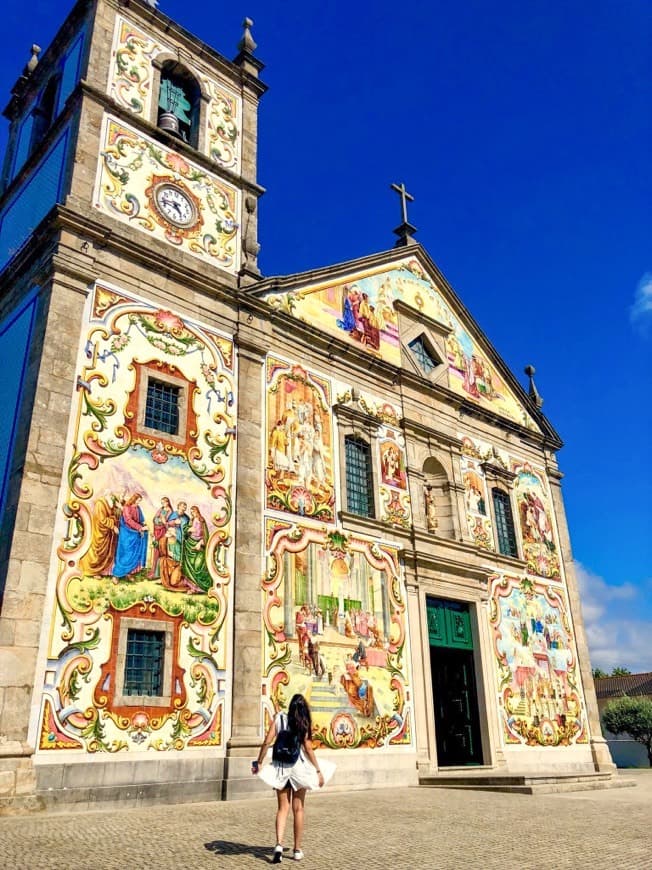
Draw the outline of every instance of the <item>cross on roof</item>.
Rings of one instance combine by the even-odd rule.
[[[408,222],[407,207],[407,201],[414,202],[414,197],[406,191],[404,183],[399,184],[391,183],[391,189],[397,192],[401,199],[402,224],[394,231],[399,237],[396,246],[415,244],[417,243],[410,237],[416,232],[416,228]]]
[[[397,192],[401,196],[402,219],[402,223],[408,223],[407,210],[407,201],[414,202],[414,197],[406,191],[404,183],[399,184],[392,183],[391,188]]]

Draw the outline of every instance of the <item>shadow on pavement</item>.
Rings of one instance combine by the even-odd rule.
[[[272,864],[272,849],[269,845],[262,847],[245,843],[241,843],[224,840],[216,840],[203,844],[206,850],[217,855],[250,855],[268,863]]]

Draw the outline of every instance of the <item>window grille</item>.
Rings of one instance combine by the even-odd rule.
[[[501,489],[493,489],[492,494],[498,541],[498,545],[500,553],[510,556],[517,557],[518,553],[516,542],[515,529],[509,495]]]
[[[345,442],[346,480],[347,506],[350,512],[363,516],[373,516],[374,510],[372,461],[370,446],[364,441],[354,436],[346,436]]]
[[[423,337],[424,336],[420,336],[410,342],[408,346],[415,356],[420,367],[425,375],[430,375],[436,368],[439,364],[439,362],[430,351]]]
[[[127,635],[127,643],[123,695],[158,697],[163,694],[163,676],[165,641],[165,632],[151,631],[137,629],[129,629]]]
[[[168,434],[175,435],[179,433],[179,409],[180,387],[150,378],[148,382],[145,415],[145,426]]]

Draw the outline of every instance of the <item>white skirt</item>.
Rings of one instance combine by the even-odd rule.
[[[283,790],[289,785],[296,791],[302,789],[319,790],[319,778],[316,770],[307,758],[301,752],[297,761],[292,766],[282,765],[273,761],[264,765],[260,770],[258,775],[261,780],[273,788]],[[319,763],[325,784],[330,780],[335,771],[336,765],[329,760],[320,758]]]

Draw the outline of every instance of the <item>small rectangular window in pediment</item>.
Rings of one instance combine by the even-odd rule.
[[[422,334],[410,342],[408,346],[414,355],[420,368],[426,377],[431,375],[441,363],[439,359],[432,350]]]

